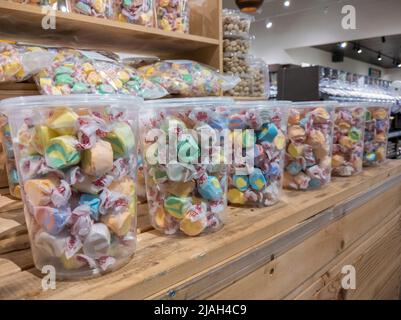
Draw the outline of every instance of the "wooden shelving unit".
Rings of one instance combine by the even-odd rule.
[[[98,18],[72,13],[55,12],[56,29],[42,29],[42,21],[45,15],[39,6],[21,4],[0,0],[0,38],[47,45],[62,46],[84,49],[97,49],[121,52],[148,54],[156,55],[162,58],[191,59],[210,65],[218,69],[222,68],[221,11],[222,5],[221,0],[206,0],[202,6],[197,6],[194,1],[191,7],[190,24],[190,34],[165,31],[112,20]]]

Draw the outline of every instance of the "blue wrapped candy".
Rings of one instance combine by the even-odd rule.
[[[233,183],[238,190],[242,192],[248,190],[249,186],[249,177],[245,175],[234,175],[233,178]]]
[[[290,174],[290,175],[295,176],[299,174],[302,170],[303,169],[300,163],[293,161],[288,165],[286,169]]]
[[[250,176],[249,181],[251,188],[256,191],[260,191],[264,189],[266,187],[267,183],[266,179],[261,170],[259,169],[254,169],[254,170]]]
[[[279,131],[275,124],[271,123],[263,126],[263,128],[260,133],[259,131],[258,138],[258,140],[272,143],[277,135],[278,135]]]
[[[208,176],[206,181],[202,183],[198,184],[198,191],[202,198],[203,198],[210,201],[216,201],[222,198],[223,194],[223,190],[219,181],[216,177],[212,176]]]
[[[89,194],[83,194],[80,198],[79,204],[82,205],[88,205],[90,208],[90,214],[93,220],[98,221],[100,220],[99,205],[100,207],[100,200],[97,196]]]

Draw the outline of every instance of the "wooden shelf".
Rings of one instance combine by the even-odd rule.
[[[156,55],[162,58],[190,58],[195,56],[199,61],[220,68],[220,46],[221,42],[217,32],[215,38],[196,35],[165,31],[112,20],[93,17],[72,13],[56,12],[56,29],[42,29],[42,21],[44,14],[39,6],[21,4],[0,0],[0,39],[14,40],[53,46],[63,46],[84,49],[97,49],[133,53],[149,54]]]
[[[245,210],[241,208],[228,208],[229,218],[223,229],[218,232],[195,238],[175,236],[164,236],[149,227],[146,212],[139,211],[138,226],[143,228],[138,237],[138,248],[132,261],[120,270],[96,279],[74,282],[57,282],[57,289],[44,292],[41,288],[42,274],[34,268],[30,251],[26,248],[28,240],[21,211],[0,213],[0,218],[9,221],[0,236],[0,299],[138,299],[149,298],[166,299],[205,298],[235,282],[252,268],[258,268],[272,259],[272,268],[266,268],[267,272],[276,270],[267,283],[266,271],[262,272],[264,279],[260,284],[267,285],[261,290],[255,290],[255,294],[264,291],[276,295],[276,286],[269,290],[267,286],[270,281],[278,281],[284,276],[295,276],[302,271],[312,275],[320,265],[314,258],[299,260],[310,255],[298,255],[296,261],[291,263],[277,263],[278,259],[291,248],[290,243],[298,243],[311,232],[306,222],[315,220],[327,223],[339,218],[351,210],[358,212],[352,218],[354,229],[347,229],[347,237],[322,231],[323,237],[317,243],[318,250],[312,248],[314,252],[323,254],[323,265],[329,257],[324,255],[324,248],[329,247],[326,238],[335,238],[330,243],[334,255],[350,247],[352,242],[349,237],[356,233],[363,235],[367,224],[373,216],[369,225],[376,223],[388,212],[398,210],[400,199],[396,197],[401,187],[401,161],[389,161],[380,167],[367,169],[360,175],[350,178],[334,178],[330,185],[320,190],[305,192],[285,191],[283,200],[274,207]],[[369,219],[363,218],[366,208],[362,206],[373,199],[378,199],[371,209]],[[280,282],[286,289],[293,284],[293,280]],[[279,272],[283,266],[294,272]],[[337,224],[331,229],[342,230]],[[313,264],[313,270],[308,267]],[[296,281],[306,279],[301,277]],[[299,232],[304,229],[305,233]]]

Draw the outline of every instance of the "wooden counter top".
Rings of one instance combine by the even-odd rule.
[[[196,238],[170,237],[162,236],[150,228],[147,222],[146,212],[140,213],[139,222],[138,250],[132,261],[120,270],[96,279],[77,282],[57,282],[57,289],[43,292],[41,288],[41,275],[33,266],[32,260],[27,244],[26,228],[24,229],[21,209],[0,213],[0,299],[24,298],[49,299],[95,299],[194,298],[207,296],[225,286],[228,281],[234,281],[239,274],[246,274],[248,266],[253,268],[264,261],[271,261],[284,250],[298,241],[302,241],[311,229],[306,221],[315,221],[315,228],[324,222],[345,215],[348,210],[365,202],[397,184],[401,184],[401,161],[393,160],[380,167],[367,169],[361,175],[351,178],[334,178],[332,183],[322,190],[306,192],[284,192],[283,202],[271,208],[253,209],[229,208],[229,220],[222,231]],[[291,239],[286,235],[291,230]],[[246,256],[246,252],[252,252],[251,256]],[[9,233],[3,226],[8,225]]]

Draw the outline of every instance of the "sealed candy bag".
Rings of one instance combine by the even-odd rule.
[[[31,245],[35,265],[40,271],[44,265],[53,265],[58,279],[80,279],[95,276],[117,269],[129,261],[134,253],[136,245],[136,201],[137,141],[136,136],[137,110],[142,102],[139,98],[119,96],[76,95],[69,97],[28,97],[2,100],[0,110],[8,116],[14,148]]]
[[[252,16],[245,14],[239,11],[240,10],[223,9],[223,26],[224,38],[245,38],[249,37],[249,33],[251,24],[254,20]]]
[[[364,160],[363,165],[367,167],[382,164],[387,158],[387,151],[388,137],[390,125],[391,104],[372,103],[367,107],[366,114],[366,119],[364,151]]]
[[[98,17],[103,18],[114,19],[117,13],[117,9],[116,5],[117,1],[111,0],[71,0],[71,8],[72,12],[83,14],[85,15]]]
[[[159,84],[171,94],[187,97],[218,96],[234,87],[239,82],[239,78],[234,76],[225,76],[206,66],[196,62],[188,60],[166,60],[147,66],[142,67],[138,69],[139,73],[153,82]]]
[[[188,0],[155,0],[157,19],[157,27],[165,31],[172,31],[184,33],[189,33],[189,9]]]
[[[155,229],[169,235],[180,232],[188,236],[197,236],[204,233],[218,230],[223,224],[225,220],[225,210],[227,203],[227,168],[224,162],[224,149],[220,138],[227,128],[227,108],[234,103],[230,98],[201,98],[199,99],[176,99],[153,101],[148,103],[140,112],[140,128],[144,169],[146,184],[148,205],[151,222]]]
[[[317,189],[327,185],[331,180],[333,133],[334,110],[337,105],[337,102],[309,102],[305,103],[294,103],[289,111],[288,118],[287,141],[284,169],[284,187],[288,189],[301,190]]]
[[[169,93],[159,85],[141,77],[134,69],[120,64],[105,57],[105,60],[97,60],[87,56],[79,51],[70,49],[63,49],[58,51],[57,55],[50,67],[44,69],[34,77],[41,93],[49,95],[63,95],[92,93],[97,94],[120,94],[138,96],[147,99],[157,99],[165,96]],[[95,54],[95,57],[104,57],[101,55]]]
[[[337,176],[346,177],[356,175],[362,172],[363,168],[364,141],[365,123],[365,116],[366,110],[363,103],[345,103],[335,108],[334,131],[333,151],[332,162],[332,175]]]
[[[148,27],[154,27],[155,23],[154,4],[154,0],[120,0],[118,18],[119,21],[127,22]]]
[[[229,167],[228,194],[228,202],[234,205],[264,207],[273,205],[279,201],[281,193],[283,174],[283,165],[285,153],[288,107],[292,104],[288,102],[275,102],[254,101],[250,102],[238,102],[229,109],[228,122],[233,149],[232,159],[234,163]]]
[[[18,45],[0,41],[0,82],[20,82],[26,80],[41,69],[49,65],[53,59],[53,55],[48,52],[44,49],[39,47]]]
[[[0,133],[2,145],[3,152],[5,152],[5,157],[6,159],[5,166],[7,174],[9,189],[11,195],[16,198],[21,199],[21,190],[18,179],[18,175],[16,167],[15,158],[13,148],[12,138],[7,118],[3,114],[0,118],[0,124],[1,128]]]

